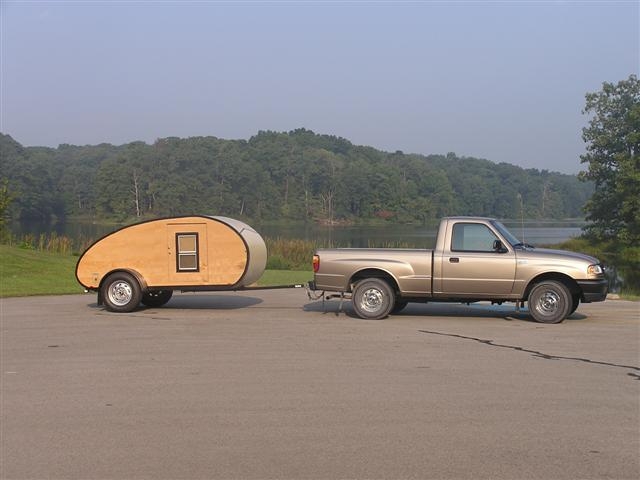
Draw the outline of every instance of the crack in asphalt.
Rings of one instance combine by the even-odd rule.
[[[609,362],[598,361],[579,357],[571,357],[552,355],[518,346],[500,344],[494,343],[494,341],[456,334],[455,334],[424,330],[418,330],[421,333],[444,336],[476,341],[476,342],[490,346],[509,349],[531,354],[532,356],[549,360],[568,360],[581,362],[585,363],[612,367],[637,371],[639,373],[629,372],[626,374],[636,380],[640,380],[640,367],[617,364]]]

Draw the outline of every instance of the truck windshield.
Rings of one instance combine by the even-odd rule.
[[[492,221],[491,223],[506,240],[510,243],[512,247],[515,247],[522,244],[501,222],[497,221]]]

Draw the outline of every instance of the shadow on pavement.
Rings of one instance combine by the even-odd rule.
[[[390,315],[391,318],[398,317],[427,316],[450,317],[469,317],[492,318],[500,318],[511,321],[518,320],[536,323],[525,308],[517,311],[514,304],[493,305],[482,302],[468,304],[454,303],[410,303],[400,312]],[[330,313],[335,314],[344,314],[352,318],[360,319],[354,312],[350,300],[345,300],[340,311],[340,301],[332,300],[323,302],[320,300],[303,305],[303,311]],[[576,311],[564,321],[584,320],[588,317]]]
[[[172,299],[166,304],[161,307],[147,307],[141,304],[135,311],[182,309],[186,310],[193,309],[231,310],[244,308],[259,304],[264,301],[260,298],[236,295],[221,295],[217,294],[213,295],[201,294],[182,294],[180,295],[174,295]],[[89,307],[104,310],[104,306],[98,306],[95,302],[88,305]]]

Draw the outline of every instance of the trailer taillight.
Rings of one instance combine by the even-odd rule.
[[[318,255],[314,255],[313,258],[313,269],[314,273],[317,273],[319,269],[320,265],[320,258]]]

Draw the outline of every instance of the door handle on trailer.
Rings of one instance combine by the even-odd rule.
[[[450,263],[459,263],[459,258],[457,257],[450,257],[449,260]]]

